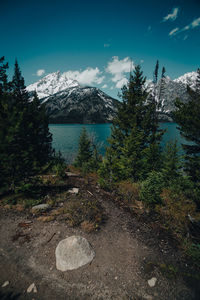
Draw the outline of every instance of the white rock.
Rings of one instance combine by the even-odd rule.
[[[145,300],[153,300],[153,297],[152,296],[147,294],[144,294],[142,295]]]
[[[150,287],[154,287],[156,283],[157,279],[158,278],[153,277],[152,278],[148,280],[148,283]]]
[[[65,172],[68,177],[78,177],[80,175],[70,172]]]
[[[82,237],[78,236],[72,236],[70,237],[65,239],[59,242],[55,252],[56,258],[56,266],[58,270],[63,271],[76,269],[86,264],[91,262],[95,256],[95,252],[94,251],[86,239]]]
[[[37,289],[35,285],[35,283],[33,283],[28,287],[27,292],[28,293],[32,293],[30,292],[37,293]]]
[[[49,208],[49,204],[40,204],[32,207],[32,211],[47,210]]]
[[[5,287],[9,285],[9,281],[5,281],[2,286],[3,287]]]
[[[78,194],[79,190],[79,188],[73,188],[69,190],[68,191],[68,192],[74,194]]]

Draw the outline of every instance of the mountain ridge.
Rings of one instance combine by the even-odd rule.
[[[38,96],[42,103],[46,102],[46,107],[51,123],[106,123],[111,122],[116,113],[119,100],[113,98],[96,87],[85,86],[81,86],[78,81],[68,77],[66,72],[62,73],[59,71],[51,73],[42,78],[37,82],[27,86],[27,91],[31,92],[35,90],[37,92]],[[189,101],[189,96],[187,92],[187,88],[188,84],[193,90],[195,88],[197,72],[189,72],[173,80],[167,76],[163,81],[159,80],[155,87],[158,95],[162,83],[162,96],[159,100],[160,104],[159,115],[160,120],[172,122],[173,121],[171,115],[175,108],[175,99],[179,98],[184,102]],[[154,89],[154,85],[152,81],[148,81],[146,86],[148,91],[150,92]]]

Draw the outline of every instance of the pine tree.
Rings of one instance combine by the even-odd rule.
[[[1,169],[2,169],[10,189],[14,190],[17,185],[21,182],[29,179],[40,171],[42,167],[50,160],[53,152],[51,144],[52,138],[48,128],[48,119],[45,113],[45,109],[43,105],[41,105],[36,95],[31,102],[24,83],[24,79],[21,74],[17,61],[16,60],[13,81],[7,86],[11,87],[8,92],[4,92],[0,98],[1,107],[0,114],[0,131],[1,143],[0,147]],[[1,80],[1,86],[5,86]],[[5,118],[7,120],[4,125]],[[0,69],[3,73],[2,68]]]
[[[17,103],[20,107],[22,109],[25,107],[23,106],[28,104],[27,103],[30,99],[29,100],[29,95],[27,91],[26,92],[26,87],[25,85],[23,75],[22,77],[21,72],[17,61],[16,59],[15,64],[14,73],[12,81],[12,88],[13,98],[16,99]]]
[[[8,68],[8,63],[4,63],[5,57],[3,56],[4,57],[0,57],[0,95],[1,95],[6,92],[7,92],[8,88],[8,83],[6,71]]]
[[[147,168],[148,172],[154,171],[158,171],[160,169],[161,165],[161,151],[160,144],[162,137],[164,133],[164,130],[159,129],[159,117],[160,101],[160,97],[158,87],[158,77],[159,65],[159,61],[157,60],[154,72],[154,77],[153,81],[154,85],[153,90],[150,94],[148,98],[148,112],[147,117],[146,126],[149,126],[150,133],[149,134],[149,147],[147,147],[146,152],[144,156],[145,165]]]
[[[5,58],[1,56],[0,61],[0,188],[5,187],[8,185],[9,164],[8,159],[8,146],[10,142],[11,138],[9,135],[10,119],[9,117],[11,112],[11,106],[10,108],[11,98],[9,91],[10,83],[8,82],[7,77],[6,71],[8,68],[8,63],[5,63]]]
[[[157,60],[155,68],[153,75],[153,80],[154,84],[157,84],[158,80],[158,76],[159,66],[159,61]]]
[[[134,181],[138,181],[146,176],[150,168],[154,168],[154,161],[148,159],[150,145],[157,145],[157,141],[161,138],[156,134],[157,124],[152,116],[156,108],[151,102],[147,102],[147,98],[148,94],[145,88],[145,81],[146,79],[143,75],[140,66],[136,66],[133,75],[131,73],[128,86],[124,86],[122,90],[122,103],[119,104],[117,115],[113,122],[113,125],[111,129],[111,136],[108,141],[110,145],[107,147],[106,154],[99,172],[101,176],[106,177],[108,181],[113,181],[129,179],[133,179]]]
[[[164,176],[167,183],[169,183],[177,179],[180,174],[180,170],[181,166],[180,158],[178,153],[177,140],[168,142],[166,145],[163,157],[163,165],[162,172]]]
[[[159,110],[161,107],[163,98],[164,98],[165,82],[165,78],[166,78],[165,76],[166,70],[164,66],[162,69],[162,72],[160,81],[160,85],[158,98],[159,104]]]
[[[173,115],[175,120],[179,127],[181,135],[185,138],[188,143],[182,145],[185,152],[185,170],[192,180],[196,183],[200,181],[200,118],[199,120],[200,112],[200,73],[198,68],[197,74],[198,73],[196,84],[196,89],[194,90],[188,87],[188,91],[190,98],[188,102],[186,103],[181,102],[181,100],[177,99],[175,104],[176,106],[176,110]]]
[[[85,127],[83,127],[79,140],[79,142],[78,153],[74,163],[75,166],[80,168],[82,167],[84,163],[88,163],[89,161],[92,157],[93,156],[92,145],[88,135]]]

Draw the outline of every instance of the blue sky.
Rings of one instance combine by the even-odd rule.
[[[97,86],[110,95],[116,97],[122,85],[128,76],[132,59],[134,65],[140,63],[147,78],[151,79],[157,58],[160,63],[160,67],[165,66],[168,76],[174,78],[197,69],[200,65],[200,0],[167,0],[163,1],[157,0],[125,0],[121,1],[115,0],[100,1],[78,0],[74,1],[50,0],[31,0],[21,1],[8,0],[1,3],[0,18],[1,37],[0,42],[0,56],[5,56],[10,66],[10,74],[12,74],[14,61],[17,56],[27,86],[36,81],[46,74],[57,71],[66,72],[72,77],[79,80],[83,84]]]

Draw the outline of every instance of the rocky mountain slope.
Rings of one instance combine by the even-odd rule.
[[[59,71],[54,73],[49,74],[37,82],[28,86],[27,89],[30,93],[35,90],[43,103],[46,102],[46,108],[50,118],[50,123],[87,123],[91,124],[98,123],[104,123],[111,122],[116,112],[118,100],[112,98],[97,88],[93,87],[83,87],[75,80],[68,78],[65,73],[60,73]]]
[[[176,98],[180,98],[182,102],[187,102],[189,99],[189,95],[187,92],[187,86],[188,86],[193,89],[195,89],[196,82],[197,76],[197,72],[189,72],[191,73],[187,73],[182,76],[178,78],[173,80],[168,77],[167,77],[163,80],[162,87],[162,92],[159,100],[160,104],[160,119],[164,121],[172,121],[171,114],[175,109],[175,107],[174,103]],[[156,93],[159,94],[161,87],[161,82],[160,80],[156,86]],[[150,82],[147,87],[149,91],[153,90],[153,84],[154,83]]]
[[[86,124],[105,123],[111,122],[117,110],[118,101],[110,97],[103,92],[97,88],[93,87],[71,87],[73,88],[68,88],[60,92],[54,94],[48,97],[43,99],[46,104],[47,113],[49,114],[51,123],[82,123]]]

